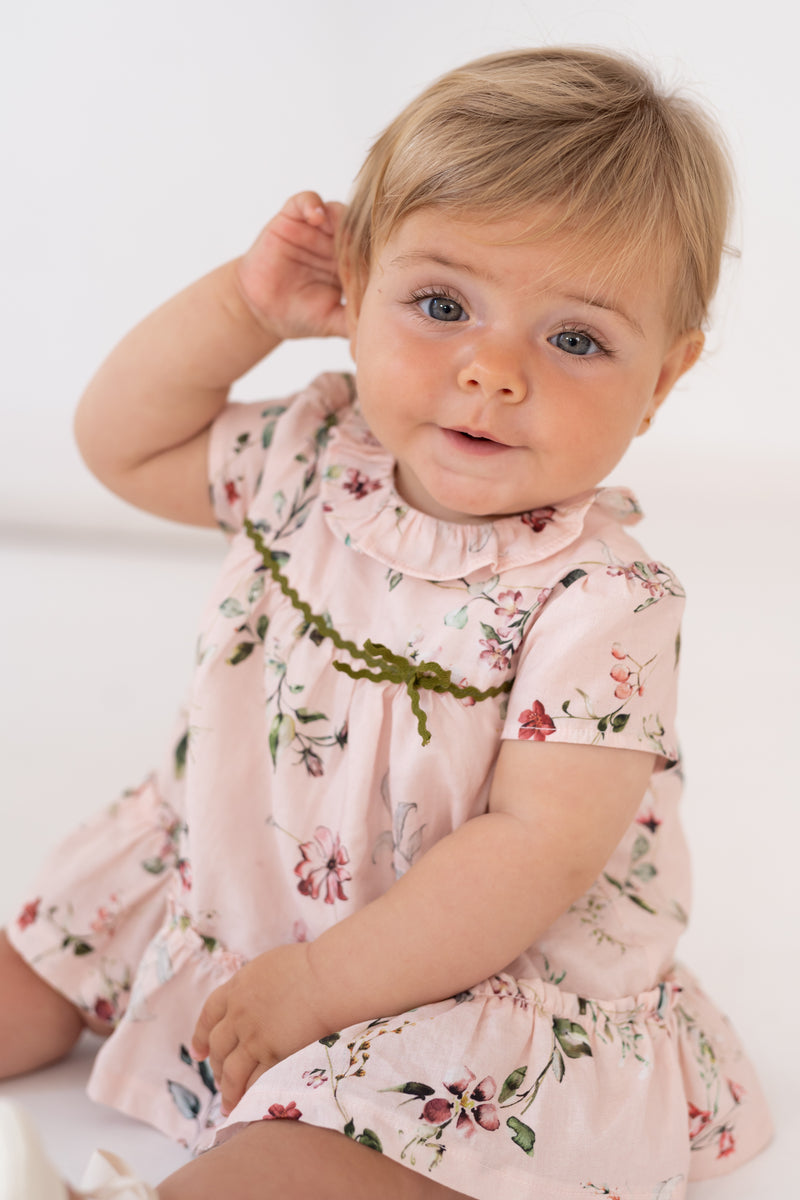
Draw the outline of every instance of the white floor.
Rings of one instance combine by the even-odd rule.
[[[691,1200],[776,1200],[798,1195],[796,1150],[800,1137],[800,1059],[794,1007],[800,988],[797,865],[800,808],[792,758],[797,746],[798,643],[796,617],[800,571],[796,525],[800,493],[791,464],[754,473],[720,463],[712,467],[634,481],[653,517],[645,525],[644,542],[680,572],[691,598],[685,627],[681,730],[688,767],[686,821],[695,852],[695,909],[682,955],[732,1017],[758,1065],[777,1120],[777,1140],[758,1160],[723,1180],[690,1187]],[[195,620],[222,548],[215,534],[191,536],[147,526],[114,537],[58,528],[57,517],[49,530],[0,528],[0,673],[3,681],[0,762],[3,832],[0,920],[11,920],[43,851],[78,820],[138,780],[160,751],[191,666]],[[42,1074],[0,1085],[0,1095],[20,1097],[36,1114],[55,1160],[75,1180],[92,1148],[101,1143],[125,1155],[153,1183],[184,1160],[184,1153],[147,1128],[91,1103],[82,1091],[93,1049],[88,1038],[70,1060]]]

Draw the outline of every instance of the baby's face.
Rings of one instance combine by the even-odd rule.
[[[643,430],[679,375],[695,361],[703,342],[700,332],[672,337],[666,320],[664,291],[647,271],[600,296],[592,289],[589,269],[575,269],[561,244],[547,240],[505,245],[530,222],[512,219],[494,223],[428,209],[412,214],[397,227],[377,257],[361,299],[353,306],[353,348],[360,405],[373,433],[397,459],[396,480],[399,492],[411,506],[441,519],[466,522],[557,504],[597,486],[614,467],[635,435]]]

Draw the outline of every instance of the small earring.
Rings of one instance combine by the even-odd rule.
[[[654,414],[649,414],[643,419],[643,424],[646,429],[650,429],[652,425],[654,418]]]

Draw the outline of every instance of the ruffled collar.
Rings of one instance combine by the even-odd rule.
[[[395,491],[393,458],[373,436],[356,405],[344,412],[333,430],[322,459],[321,497],[326,520],[331,530],[347,544],[396,571],[419,578],[440,581],[489,575],[545,560],[573,543],[582,532],[588,510],[598,505],[620,523],[629,524],[641,519],[641,511],[634,496],[627,489],[597,488],[556,507],[548,507],[477,524],[449,523],[409,507]]]

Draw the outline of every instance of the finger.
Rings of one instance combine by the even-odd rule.
[[[233,1051],[226,1057],[221,1074],[218,1080],[221,1097],[221,1111],[226,1117],[243,1096],[249,1081],[254,1072],[259,1069],[259,1063],[240,1042]]]
[[[321,197],[317,192],[309,190],[297,193],[288,199],[282,210],[283,214],[301,220],[313,225],[320,225],[327,217],[325,205]]]
[[[213,991],[205,1001],[191,1038],[190,1051],[193,1057],[199,1060],[204,1060],[208,1056],[209,1046],[209,1036],[212,1030],[224,1017],[227,1005],[225,990],[226,984]]]
[[[239,1043],[239,1039],[232,1023],[226,1020],[216,1025],[209,1037],[209,1049],[208,1058],[214,1078],[219,1083],[224,1072],[224,1067],[227,1060],[234,1052]]]

